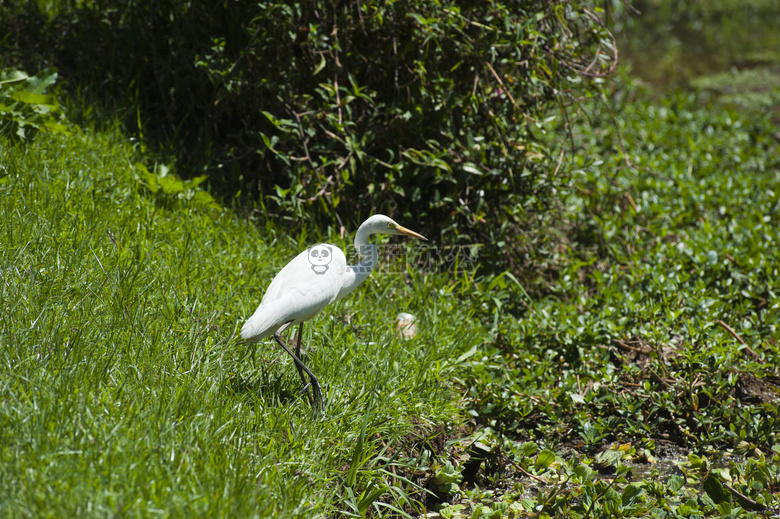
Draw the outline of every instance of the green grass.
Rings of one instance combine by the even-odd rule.
[[[542,295],[532,300],[512,273],[490,278],[470,271],[455,275],[381,269],[350,298],[326,310],[306,327],[307,361],[323,383],[328,413],[314,418],[290,359],[270,342],[249,347],[236,334],[275,273],[305,246],[325,239],[346,246],[334,233],[291,235],[271,220],[250,218],[253,208],[223,209],[193,181],[181,181],[116,129],[36,134],[34,140],[3,142],[0,164],[0,371],[0,517],[182,516],[281,517],[417,515],[437,508],[444,517],[766,517],[780,509],[779,335],[780,147],[770,120],[701,106],[699,99],[682,95],[652,102],[626,87],[613,101],[621,142],[609,114],[593,107],[589,120],[576,126],[565,221],[557,222],[562,242],[543,253],[559,270]],[[403,310],[417,316],[419,335],[411,341],[397,338],[392,319]]]
[[[432,299],[428,293],[439,288],[424,278],[380,273],[350,300],[325,311],[306,330],[311,366],[323,382],[328,404],[327,415],[314,420],[287,355],[268,343],[259,345],[256,352],[236,338],[241,322],[253,311],[272,275],[303,246],[296,237],[265,231],[185,189],[153,193],[144,182],[149,172],[136,161],[143,159],[119,132],[76,131],[71,135],[40,134],[33,143],[4,146],[0,184],[2,292],[0,307],[1,411],[0,513],[7,517],[139,515],[254,516],[306,516],[362,512],[378,499],[400,508],[415,488],[403,483],[404,467],[438,424],[456,414],[457,394],[449,380],[453,358],[479,340],[479,332],[447,326],[441,315],[469,316],[445,290]],[[401,309],[416,313],[422,334],[408,342],[395,337],[392,319]]]

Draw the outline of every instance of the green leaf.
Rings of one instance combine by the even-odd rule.
[[[530,456],[538,450],[538,444],[532,441],[528,441],[523,444],[520,449],[524,456]]]
[[[187,187],[190,188],[195,188],[204,182],[208,179],[208,175],[201,175],[196,177],[195,177],[187,181]]]
[[[461,364],[473,356],[478,353],[478,347],[475,345],[456,359],[455,364]]]
[[[364,492],[361,499],[358,502],[358,510],[361,515],[365,515],[370,505],[376,501],[380,496],[389,490],[389,486],[384,484],[380,484],[375,486],[372,490],[366,489],[367,494]],[[368,488],[374,487],[372,483]]]
[[[11,94],[12,98],[21,102],[28,104],[40,105],[52,108],[56,107],[56,102],[54,96],[33,93],[25,90],[20,90]]]
[[[32,78],[30,78],[28,90],[35,94],[42,94],[48,87],[52,85],[57,81],[58,73],[52,69],[46,69]]]
[[[464,163],[462,167],[462,169],[468,173],[475,175],[480,175],[484,174],[480,170],[475,164],[471,163]]]
[[[211,194],[207,192],[202,190],[198,190],[195,194],[193,200],[197,203],[214,209],[218,209],[222,206],[213,198]]]
[[[536,461],[536,466],[545,469],[550,467],[555,461],[555,453],[547,449],[545,449],[538,454]]]
[[[324,69],[327,63],[324,57],[324,55],[312,73],[313,76],[315,76]]]
[[[671,491],[676,492],[682,488],[685,483],[685,478],[679,475],[674,474],[669,476],[667,483],[667,485]]]
[[[165,194],[174,195],[180,193],[185,189],[183,181],[175,176],[172,175],[168,176],[158,177],[158,182],[162,190]]]
[[[0,86],[7,84],[19,82],[29,79],[29,75],[23,71],[17,70],[12,70],[12,71],[5,73],[0,74]]]
[[[709,472],[702,482],[703,487],[706,493],[716,504],[731,500],[731,494],[727,491],[718,477],[714,474]]]
[[[692,467],[697,470],[707,470],[707,463],[706,459],[700,457],[694,453],[690,453],[687,457]]]
[[[158,181],[157,180],[157,176],[151,173],[143,164],[137,163],[135,167],[141,181],[152,193],[156,193],[159,189]]]
[[[574,473],[578,475],[584,482],[590,481],[596,476],[596,472],[588,466],[581,463],[574,467]]]
[[[644,483],[631,483],[625,487],[621,496],[621,499],[623,506],[629,506],[634,504],[642,494],[644,490]]]

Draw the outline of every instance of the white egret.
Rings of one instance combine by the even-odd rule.
[[[271,282],[259,306],[241,329],[242,338],[254,342],[273,335],[274,339],[293,359],[307,393],[310,385],[313,390],[312,404],[317,410],[317,405],[322,406],[322,394],[319,381],[300,359],[300,353],[303,322],[312,318],[330,303],[342,299],[368,278],[377,263],[378,257],[376,246],[368,242],[369,235],[376,234],[405,235],[426,240],[422,235],[401,226],[386,215],[372,215],[359,228],[353,241],[360,260],[357,265],[347,265],[345,254],[336,246],[325,244],[313,246],[302,252],[286,265]],[[299,324],[295,353],[280,336],[286,329],[295,324]],[[309,382],[305,379],[304,372],[309,376]]]

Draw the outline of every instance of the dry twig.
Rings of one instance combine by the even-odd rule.
[[[734,337],[740,344],[744,346],[745,350],[750,354],[752,358],[758,362],[762,361],[760,355],[747,345],[745,341],[741,338],[737,332],[722,320],[718,320],[718,324],[722,327]]]

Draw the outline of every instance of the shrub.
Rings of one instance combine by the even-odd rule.
[[[39,76],[31,77],[18,69],[8,71],[0,71],[0,138],[7,139],[31,139],[39,129],[44,128],[51,131],[62,132],[67,131],[60,108],[54,95],[44,93],[56,81],[57,73],[50,70],[44,71]]]
[[[179,155],[179,168],[209,172],[212,185],[225,193],[242,192],[258,199],[268,216],[332,223],[334,212],[352,225],[371,212],[388,212],[434,235],[449,231],[448,242],[486,243],[483,265],[523,265],[549,234],[555,215],[553,209],[562,179],[551,152],[549,109],[559,106],[564,114],[568,102],[595,89],[592,79],[608,72],[616,61],[612,38],[588,2],[563,0],[467,2],[417,0],[340,2],[318,0],[260,3],[244,0],[217,3],[135,0],[105,1],[63,3],[43,16],[30,2],[10,11],[5,27],[21,42],[18,48],[37,48],[52,59],[70,81],[82,83],[105,98],[122,98],[128,124]]]

